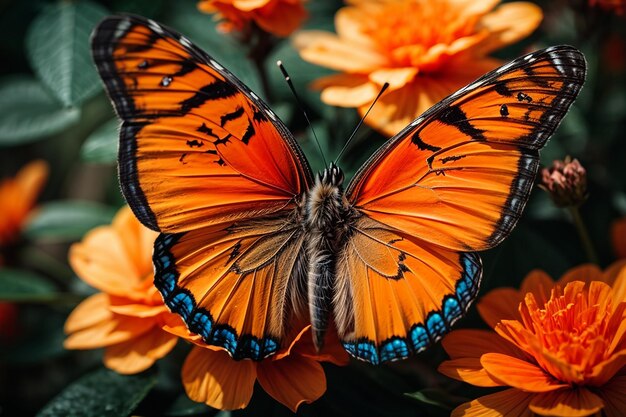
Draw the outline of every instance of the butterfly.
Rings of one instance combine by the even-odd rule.
[[[168,307],[182,317],[191,332],[201,336],[205,344],[224,347],[235,359],[260,360],[276,353],[285,343],[293,323],[304,318],[311,324],[314,345],[322,350],[328,329],[335,329],[345,349],[356,358],[375,364],[407,358],[439,340],[466,311],[477,294],[483,270],[478,252],[495,246],[509,235],[526,205],[539,164],[539,151],[557,127],[582,87],[586,72],[584,56],[572,46],[551,47],[509,62],[441,101],[384,144],[364,163],[344,189],[342,169],[333,163],[315,176],[293,135],[265,103],[230,72],[185,37],[149,19],[125,15],[105,18],[92,34],[92,56],[120,120],[119,177],[124,196],[140,222],[159,233],[154,248],[155,283]]]

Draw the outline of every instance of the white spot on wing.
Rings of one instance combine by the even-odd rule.
[[[502,66],[495,71],[498,73],[502,73],[506,71],[512,66],[513,66],[514,62],[515,61],[512,61]]]
[[[194,46],[193,45],[186,37],[182,36],[180,38],[180,43],[185,47],[189,49],[190,49]]]
[[[162,28],[159,24],[154,21],[150,19],[148,19],[148,26],[155,32],[161,35],[165,32],[163,30]]]
[[[114,38],[117,39],[121,38],[131,26],[131,22],[129,20],[125,19],[120,21],[117,26],[114,34]]]
[[[272,120],[276,121],[276,116],[271,110],[267,109],[266,108],[265,112]]]
[[[223,70],[224,69],[223,66],[222,66],[214,60],[212,59],[211,58],[210,62],[212,65],[213,66],[219,70]]]

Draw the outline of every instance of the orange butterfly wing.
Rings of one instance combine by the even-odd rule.
[[[355,225],[344,251],[339,255],[335,312],[339,333],[347,350],[358,358],[375,363],[404,358],[438,340],[465,311],[477,293],[482,271],[478,255],[470,252],[494,247],[508,235],[518,220],[529,196],[539,164],[538,150],[545,145],[579,92],[585,77],[585,60],[575,48],[560,46],[529,54],[491,72],[437,104],[387,143],[357,172],[346,193],[350,202],[363,216]]]
[[[303,193],[308,189],[312,177],[309,166],[291,133],[263,102],[222,66],[182,36],[150,20],[130,15],[106,18],[95,30],[92,39],[93,56],[108,93],[122,122],[120,133],[119,172],[123,193],[137,217],[148,227],[163,232],[156,240],[154,253],[155,283],[169,308],[182,317],[191,331],[200,335],[207,344],[225,347],[233,357],[259,360],[279,350],[299,301],[297,287],[302,281],[303,235],[296,219]]]
[[[288,129],[259,98],[213,59],[180,35],[149,20],[137,17],[122,16],[107,18],[97,27],[92,38],[92,49],[95,62],[122,123],[120,134],[119,166],[122,189],[129,204],[139,219],[151,229],[167,232],[179,232],[229,221],[287,210],[294,207],[294,198],[308,189],[312,176],[307,162]]]
[[[488,74],[443,100],[393,138],[366,163],[348,187],[347,193],[352,204],[365,214],[382,223],[416,236],[430,243],[461,251],[473,251],[491,248],[503,240],[510,232],[518,220],[528,198],[539,164],[538,151],[553,133],[581,88],[585,77],[585,61],[581,53],[573,48],[561,45],[519,58]]]

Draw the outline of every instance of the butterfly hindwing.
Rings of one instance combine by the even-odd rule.
[[[347,195],[352,204],[365,214],[382,223],[420,237],[426,242],[461,251],[475,251],[491,248],[503,240],[510,232],[519,218],[527,200],[539,165],[538,151],[554,131],[577,95],[585,79],[585,61],[581,53],[574,48],[562,46],[546,49],[515,60],[495,70],[443,100],[393,138],[368,161],[349,185]]]
[[[482,271],[481,259],[474,253],[461,253],[433,245],[426,245],[419,239],[390,228],[363,215],[353,226],[353,231],[338,259],[337,289],[334,300],[336,324],[344,346],[349,353],[358,358],[375,364],[402,359],[425,349],[449,331],[454,322],[466,312],[478,292]]]
[[[284,125],[258,97],[213,59],[180,35],[150,20],[133,16],[114,16],[106,19],[97,26],[92,37],[92,49],[95,62],[122,123],[120,131],[119,166],[122,190],[129,204],[139,219],[147,226],[155,230],[174,233],[234,220],[272,213],[293,207],[293,197],[305,191],[311,181],[310,168],[292,135]]]
[[[539,166],[539,150],[553,133],[580,90],[585,79],[585,60],[575,48],[560,46],[533,53],[504,65],[443,100],[389,141],[356,174],[346,191],[348,200],[363,217],[353,227],[344,251],[339,258],[338,284],[334,302],[339,334],[347,350],[356,358],[375,363],[404,358],[440,338],[464,312],[477,293],[481,275],[480,259],[473,251],[488,249],[502,241],[516,224],[526,203]]]
[[[208,345],[225,347],[235,359],[249,358],[257,361],[277,352],[293,318],[298,306],[293,304],[300,290],[295,286],[302,280],[300,263],[306,258],[303,249],[304,236],[292,218],[274,217],[223,225],[212,226],[178,234],[161,234],[157,239],[154,252],[155,284],[160,290],[168,307],[182,317],[192,333],[199,334]]]

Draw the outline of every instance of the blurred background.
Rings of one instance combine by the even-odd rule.
[[[63,348],[63,325],[69,313],[82,299],[96,292],[74,274],[67,261],[68,248],[94,227],[109,223],[123,203],[116,172],[117,120],[90,58],[88,37],[95,24],[109,13],[126,12],[150,17],[181,32],[224,65],[262,97],[292,130],[316,172],[324,166],[303,116],[274,62],[280,58],[288,69],[327,157],[336,155],[360,119],[355,110],[322,104],[319,92],[308,88],[312,81],[333,71],[303,61],[288,37],[274,40],[259,63],[249,59],[250,48],[232,35],[216,31],[217,19],[198,10],[196,1],[184,0],[78,1],[0,0],[0,178],[12,178],[32,160],[45,160],[50,172],[26,188],[0,194],[0,236],[5,233],[0,249],[0,416],[44,415],[67,415],[61,403],[88,404],[99,401],[90,394],[95,388],[112,401],[96,405],[103,415],[216,415],[219,411],[191,401],[184,394],[178,373],[188,346],[181,342],[171,354],[145,373],[125,378],[103,369],[101,351],[68,351]],[[587,172],[588,198],[579,211],[602,268],[617,258],[610,226],[626,213],[626,22],[619,2],[535,1],[544,11],[544,21],[532,35],[493,54],[504,61],[549,45],[570,44],[582,50],[588,62],[588,78],[580,96],[542,154],[543,166],[568,156],[578,159]],[[435,366],[447,357],[439,344],[424,353],[407,361],[376,367],[354,362],[348,367],[326,366],[329,390],[318,402],[300,407],[299,415],[448,415],[451,407],[485,392],[438,375]],[[536,187],[519,225],[503,244],[483,254],[485,273],[481,293],[500,286],[517,286],[527,273],[538,267],[556,278],[571,267],[590,261],[569,212],[554,205],[547,193]],[[364,126],[341,163],[349,177],[388,137]],[[344,2],[331,0],[310,0],[305,5],[309,15],[302,28],[334,31],[333,17]],[[288,415],[292,413],[259,389],[246,410],[218,415]],[[485,327],[474,308],[456,327]],[[34,210],[20,207],[21,201],[38,201]],[[62,392],[61,402],[49,403]],[[23,212],[23,221],[14,216]]]

